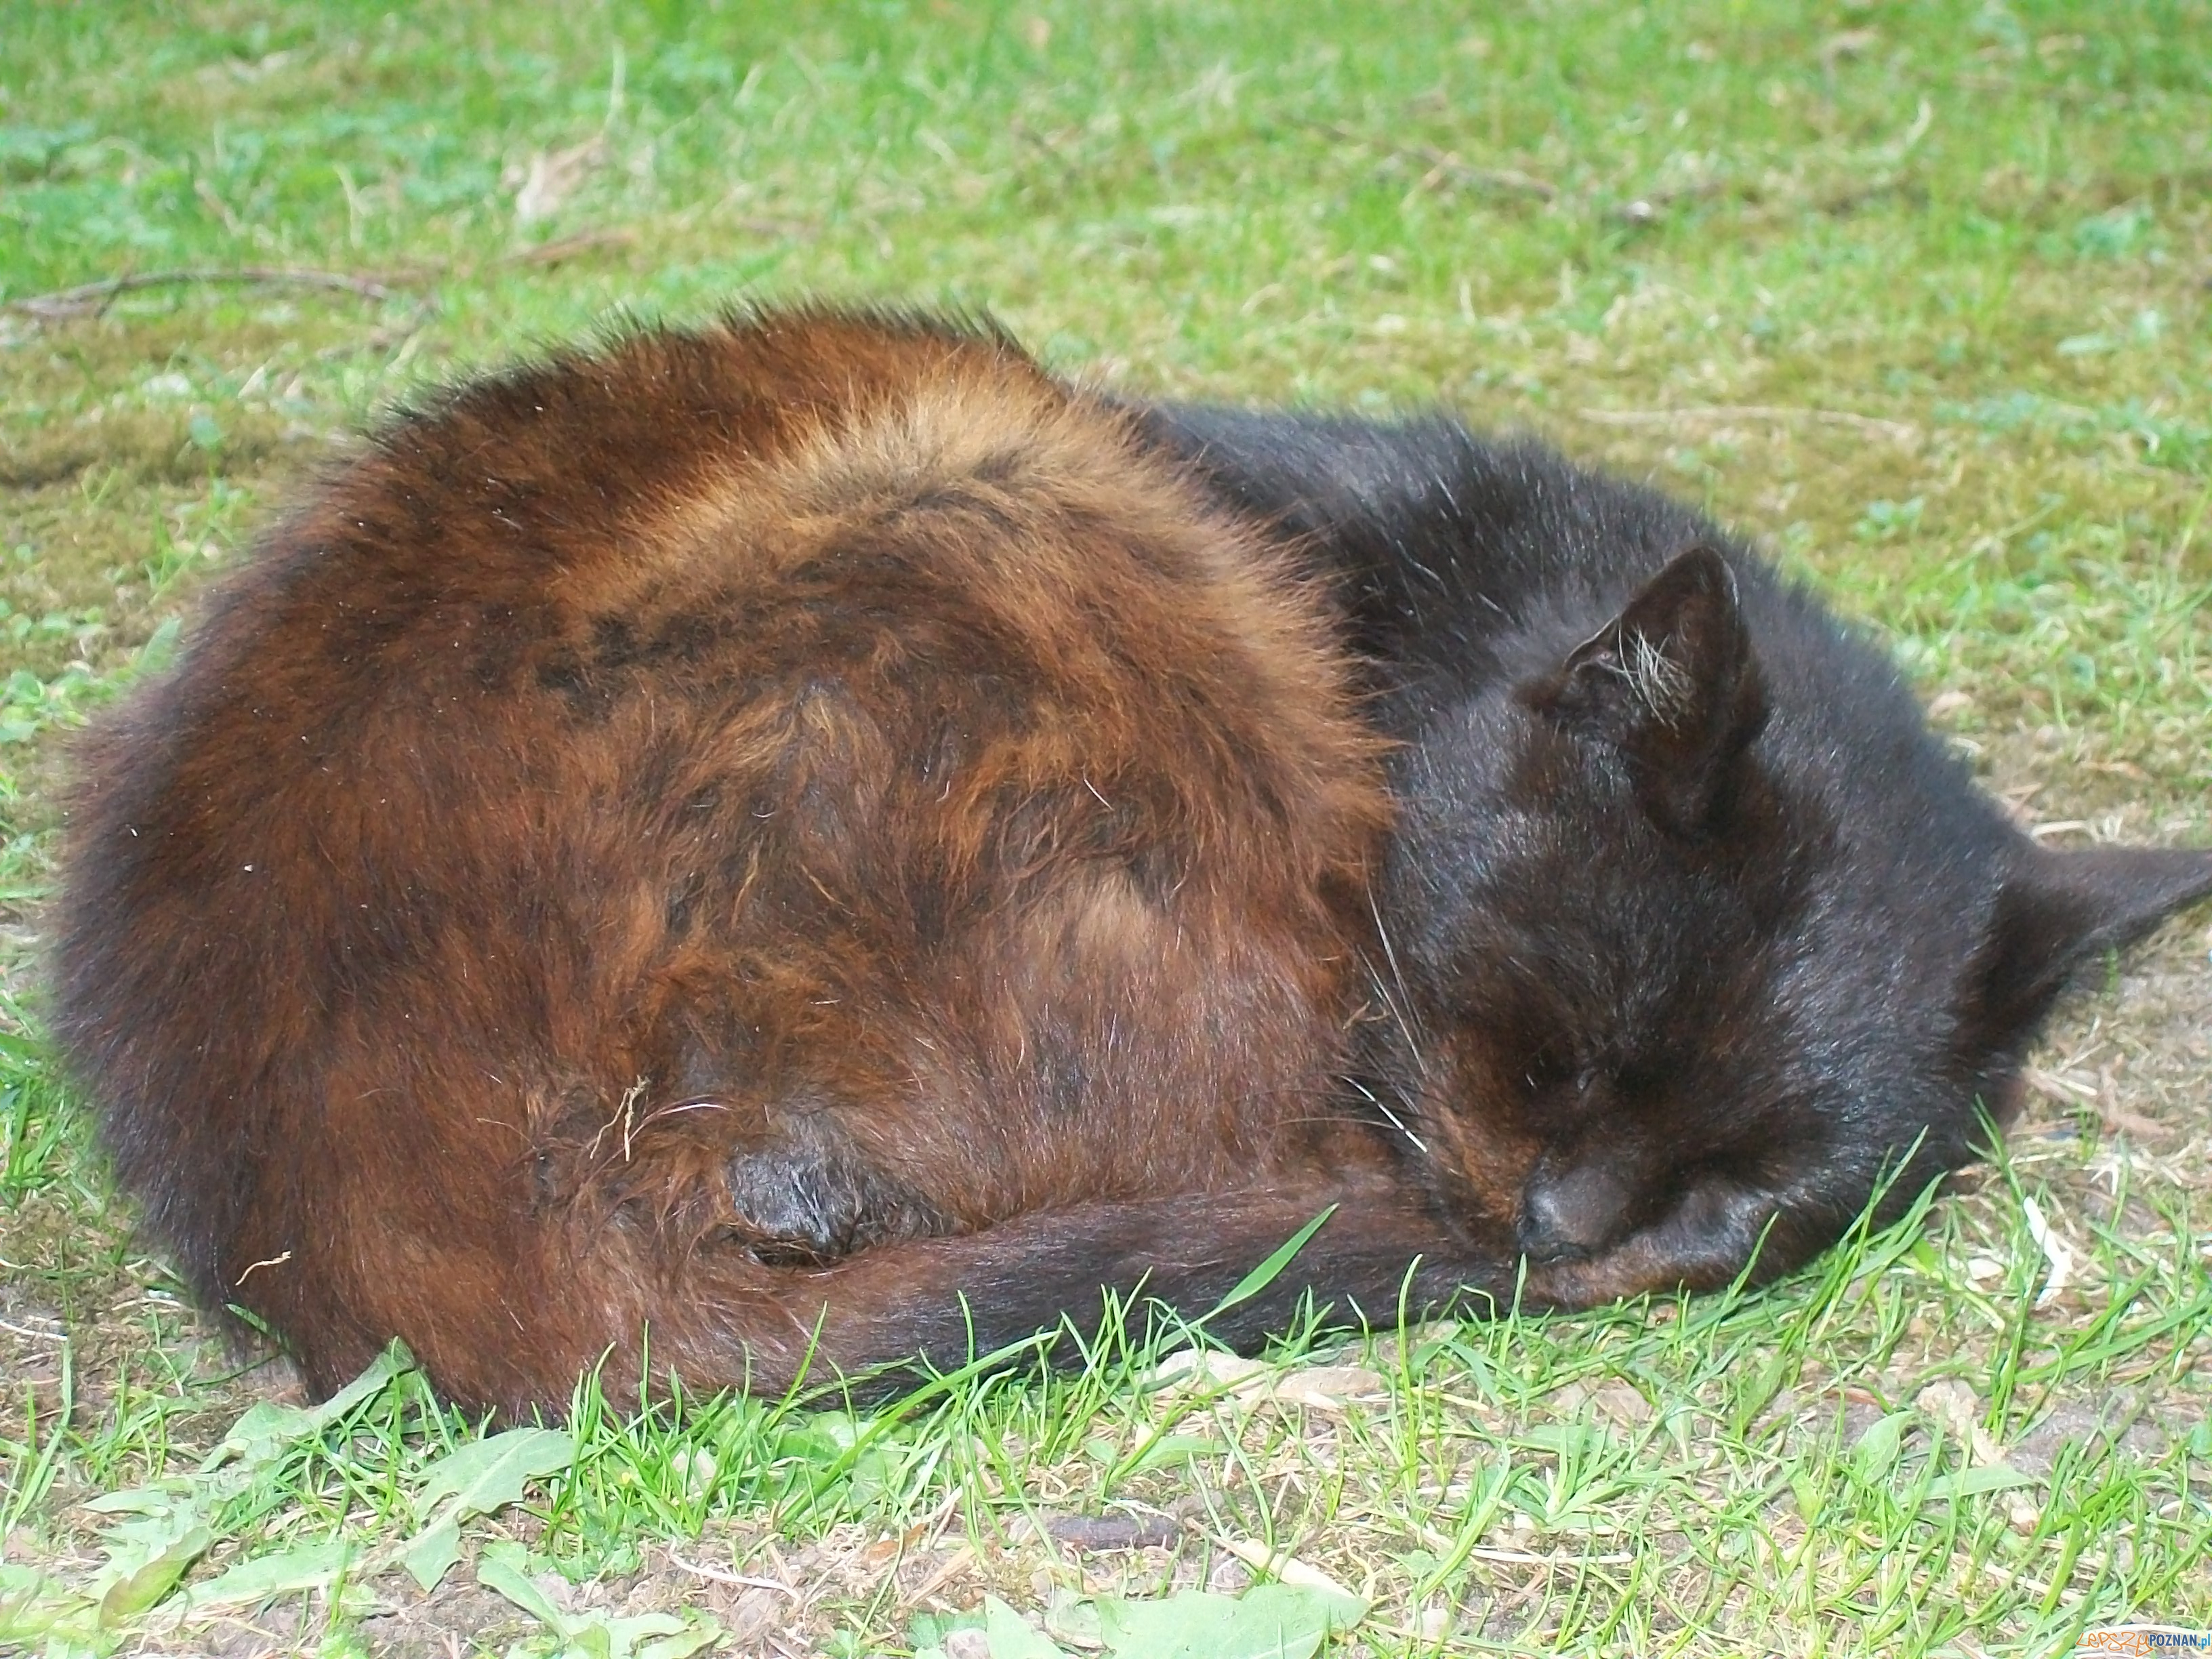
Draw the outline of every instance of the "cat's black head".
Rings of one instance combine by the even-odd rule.
[[[1930,1176],[1970,1158],[1984,1110],[2001,1119],[2012,1107],[2022,1054],[2071,973],[2212,888],[2212,854],[2045,851],[2014,828],[1933,739],[1885,662],[1753,559],[1696,547],[1672,559],[1591,631],[1589,597],[1526,618],[1491,684],[1434,706],[1399,758],[1403,818],[1377,892],[1388,944],[1379,964],[1370,1078],[1415,1137],[1443,1206],[1474,1243],[1526,1254],[1535,1297],[1577,1304],[1649,1288],[1724,1284],[1754,1257],[1762,1275],[1788,1268],[1837,1240],[1887,1179],[1886,1211],[1900,1210]]]

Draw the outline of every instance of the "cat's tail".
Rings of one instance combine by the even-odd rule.
[[[650,1242],[652,1228],[618,1222],[592,1237],[539,1232],[538,1250],[505,1249],[481,1283],[458,1255],[433,1273],[411,1272],[386,1237],[377,1273],[283,1308],[277,1320],[317,1393],[339,1387],[395,1334],[405,1340],[443,1395],[458,1404],[518,1415],[562,1410],[582,1373],[596,1369],[607,1399],[620,1407],[669,1393],[677,1379],[690,1395],[735,1388],[771,1398],[798,1391],[879,1401],[962,1368],[1075,1364],[1109,1323],[1137,1342],[1197,1321],[1210,1337],[1243,1350],[1314,1318],[1334,1326],[1392,1325],[1462,1304],[1486,1314],[1516,1299],[1513,1258],[1472,1250],[1431,1217],[1418,1194],[1377,1177],[1306,1184],[1036,1211],[975,1233],[884,1243],[823,1267],[769,1267],[735,1243],[705,1239],[675,1252]],[[274,1279],[307,1263],[269,1268]]]
[[[770,1394],[819,1382],[877,1398],[977,1363],[1028,1364],[1041,1352],[1056,1364],[1077,1361],[1109,1319],[1139,1342],[1174,1324],[1198,1322],[1211,1338],[1247,1350],[1311,1318],[1334,1326],[1391,1325],[1462,1306],[1486,1315],[1515,1301],[1516,1264],[1509,1255],[1474,1251],[1442,1226],[1408,1190],[1380,1182],[1194,1194],[1033,1212],[978,1233],[884,1244],[822,1269],[764,1269],[750,1261],[694,1257],[682,1297],[649,1328],[643,1376],[601,1375],[612,1395],[659,1388],[672,1371],[690,1389],[736,1386]]]

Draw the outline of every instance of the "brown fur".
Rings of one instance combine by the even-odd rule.
[[[1324,598],[1135,436],[1128,416],[1070,393],[1002,339],[939,325],[808,312],[738,320],[697,335],[647,333],[477,385],[397,422],[313,490],[206,610],[183,662],[93,735],[74,801],[58,957],[60,1030],[101,1109],[118,1170],[206,1302],[241,1305],[281,1333],[319,1389],[343,1380],[396,1334],[455,1399],[514,1407],[556,1401],[604,1353],[618,1394],[651,1358],[702,1385],[781,1386],[796,1375],[825,1305],[824,1359],[849,1365],[912,1351],[902,1304],[1019,1262],[1012,1218],[1357,1173],[1386,1155],[1328,1108],[1358,989],[1364,880],[1386,814],[1375,742],[1354,720]],[[746,1158],[791,1146],[804,1183],[865,1182],[863,1253],[829,1273],[759,1205]]]

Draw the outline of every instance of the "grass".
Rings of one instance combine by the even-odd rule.
[[[1158,1354],[1105,1347],[1074,1377],[970,1381],[874,1418],[726,1399],[623,1420],[584,1391],[560,1442],[488,1442],[394,1367],[333,1414],[302,1413],[281,1365],[240,1369],[134,1237],[36,1032],[35,945],[67,730],[177,637],[171,623],[331,444],[411,390],[629,314],[690,319],[739,295],[823,292],[988,307],[1061,367],[1167,393],[1390,407],[1438,400],[1657,480],[1742,526],[1893,641],[1943,726],[2053,838],[2207,839],[2212,659],[2212,9],[2198,0],[1514,5],[767,4],[0,4],[0,1648],[447,1652],[447,1643],[667,1655],[711,1634],[746,1653],[975,1652],[948,1617],[1042,1619],[1063,1650],[1141,1652],[1129,1603],[1319,1574],[1364,1604],[1332,1653],[2045,1655],[2110,1623],[2212,1626],[2212,1202],[2207,937],[2188,921],[2078,1000],[2042,1054],[2008,1158],[1899,1231],[1860,1240],[1771,1291],[1293,1347],[1265,1371],[1159,1374]],[[251,267],[337,271],[374,285],[160,283],[63,317],[15,303],[105,277]],[[406,1564],[445,1516],[461,1559],[426,1595]],[[1085,1516],[1175,1546],[1088,1552],[1060,1541]]]

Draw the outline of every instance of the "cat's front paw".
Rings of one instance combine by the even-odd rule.
[[[1720,1289],[1756,1264],[1754,1278],[1770,1279],[1810,1254],[1786,1220],[1778,1196],[1716,1176],[1691,1185],[1655,1220],[1626,1231],[1607,1230],[1605,1221],[1618,1214],[1611,1189],[1598,1182],[1560,1182],[1557,1191],[1543,1187],[1535,1204],[1525,1204],[1519,1235],[1528,1266],[1527,1294],[1540,1304],[1579,1309],[1642,1294]],[[1602,1236],[1601,1243],[1584,1245],[1583,1237]],[[1533,1231],[1542,1249],[1528,1248]]]
[[[928,1198],[904,1181],[874,1166],[825,1112],[813,1111],[782,1118],[769,1142],[732,1157],[725,1165],[732,1206],[731,1231],[760,1262],[769,1266],[808,1267],[825,1265],[887,1240],[932,1236],[951,1231],[948,1218]]]

